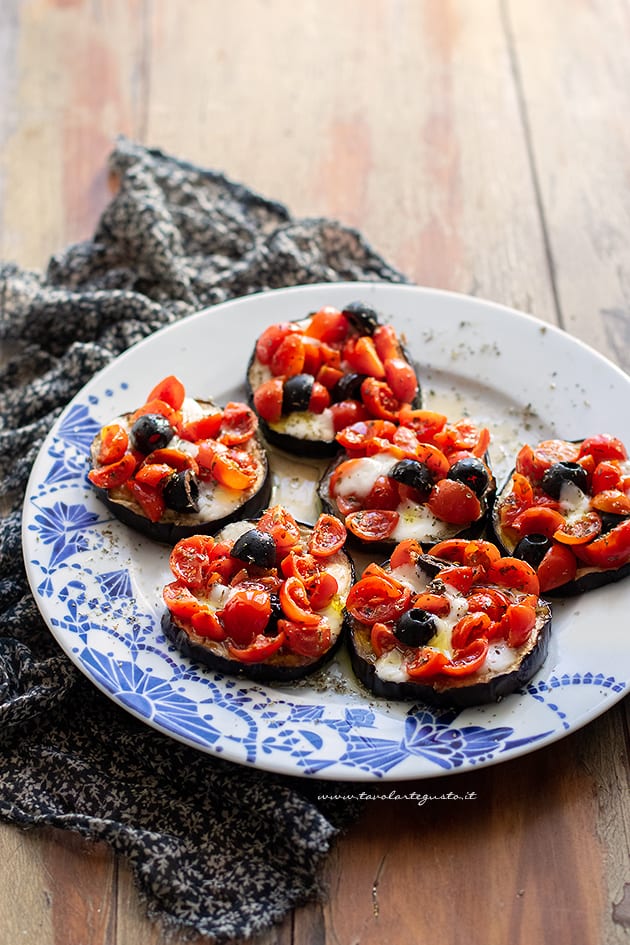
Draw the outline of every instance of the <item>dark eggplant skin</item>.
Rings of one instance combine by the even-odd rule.
[[[276,653],[267,661],[256,663],[244,663],[230,657],[225,644],[202,637],[186,628],[166,609],[162,615],[161,626],[165,635],[183,655],[219,673],[246,678],[260,682],[288,683],[312,674],[326,665],[338,651],[348,637],[350,618],[345,611],[337,634],[328,650],[316,659],[291,653],[286,654]],[[348,590],[355,580],[355,567],[352,559],[344,549],[336,553],[344,558],[348,569]],[[312,526],[298,523],[304,536],[312,530]],[[257,518],[246,521],[252,528],[256,526]],[[216,539],[221,541],[221,535],[217,533]]]
[[[536,623],[529,638],[520,648],[516,649],[512,670],[494,673],[491,668],[471,676],[444,678],[431,684],[410,680],[397,682],[383,679],[377,674],[375,667],[376,658],[370,642],[370,628],[349,614],[348,648],[354,673],[363,685],[376,696],[393,701],[416,701],[435,706],[464,708],[496,702],[520,689],[535,675],[545,662],[548,654],[552,623],[551,607],[547,601],[539,598]],[[417,564],[431,578],[448,563],[430,555],[422,555]],[[385,562],[383,566],[387,571],[390,562]]]
[[[312,674],[326,665],[340,648],[348,633],[348,620],[345,616],[340,631],[331,647],[320,657],[315,660],[293,654],[289,654],[261,663],[243,663],[228,656],[220,643],[211,644],[200,637],[195,639],[182,627],[177,623],[168,610],[163,613],[161,625],[165,635],[183,655],[221,674],[243,677],[260,682],[291,682]]]
[[[616,569],[603,569],[586,566],[579,567],[573,580],[553,589],[545,590],[545,595],[550,598],[557,599],[568,597],[574,597],[624,579],[630,575],[630,561],[626,564]],[[499,507],[502,499],[509,494],[513,474],[516,470],[512,470],[503,486],[497,494],[489,521],[491,537],[504,554],[512,555],[517,543],[501,527],[499,520]]]
[[[348,645],[353,670],[358,679],[376,696],[393,701],[416,701],[435,706],[464,708],[496,702],[522,688],[541,668],[547,657],[551,632],[551,607],[541,600],[537,614],[537,623],[528,641],[522,648],[518,662],[513,670],[493,675],[454,678],[446,682],[437,682],[433,685],[412,681],[395,682],[381,679],[376,672],[373,652],[369,644],[369,630],[351,618]]]
[[[259,415],[259,425],[266,442],[292,455],[302,456],[315,459],[331,458],[338,454],[341,448],[334,437],[330,440],[326,439],[310,439],[285,433],[275,429]],[[411,405],[415,410],[422,407],[422,391],[417,363],[412,359],[405,344],[401,340],[400,345],[404,359],[413,367],[418,383],[418,391]],[[253,397],[255,389],[252,379],[252,375],[257,364],[255,347],[248,361],[246,380],[246,389],[248,404],[255,410]],[[294,319],[295,323],[304,322],[306,318]]]
[[[491,474],[487,488],[480,500],[482,509],[482,515],[478,520],[443,537],[460,538],[474,539],[479,538],[485,533],[491,510],[494,504],[496,489],[496,481]],[[333,460],[324,473],[317,487],[317,493],[324,511],[335,516],[345,523],[345,518],[340,511],[336,503],[330,494],[330,480],[336,468],[349,457],[344,453]],[[364,542],[348,530],[347,544],[355,548],[386,556],[390,554],[396,545],[398,540],[392,538],[373,542]],[[427,552],[443,538],[429,540],[421,534],[413,535]],[[490,456],[486,454],[484,460],[490,470]]]
[[[89,484],[95,491],[98,497],[115,517],[127,526],[156,542],[167,545],[174,545],[177,541],[195,534],[213,534],[231,522],[244,518],[256,516],[269,505],[272,488],[272,477],[266,452],[261,436],[256,433],[255,451],[263,472],[262,480],[257,490],[230,513],[215,519],[203,519],[199,513],[189,512],[181,512],[178,519],[154,522],[145,516],[140,507],[129,501],[113,496],[105,489]],[[100,434],[96,435],[91,447],[92,466],[97,454]]]

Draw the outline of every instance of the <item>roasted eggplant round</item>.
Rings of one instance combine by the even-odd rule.
[[[303,677],[324,666],[340,645],[346,622],[345,601],[354,580],[354,563],[344,550],[345,530],[337,520],[330,522],[328,516],[321,516],[313,527],[298,523],[285,508],[277,506],[265,511],[258,520],[231,523],[214,537],[199,535],[180,541],[172,550],[170,561],[175,580],[164,588],[165,611],[162,622],[163,631],[182,653],[220,672],[266,681],[288,681]]]
[[[186,396],[182,382],[173,376],[163,380],[151,392],[145,404],[132,413],[121,415],[102,428],[92,442],[88,478],[113,514],[127,525],[159,542],[173,544],[183,537],[203,532],[212,533],[237,518],[255,515],[269,503],[271,482],[266,452],[257,430],[258,420],[247,404],[230,403],[222,409],[210,401],[198,401]]]
[[[443,557],[425,555],[416,541],[401,541],[384,567],[370,565],[348,595],[347,610],[350,617],[349,645],[352,667],[359,680],[375,695],[392,700],[415,700],[433,705],[465,707],[497,701],[523,687],[541,667],[547,655],[551,628],[551,608],[538,596],[538,583],[534,570],[523,562],[500,557],[500,550],[488,542],[453,539],[436,546],[436,552]]]
[[[427,410],[407,408],[399,411],[399,425],[383,420],[357,422],[339,433],[337,439],[346,451],[332,462],[319,484],[318,493],[324,509],[344,521],[350,542],[386,553],[404,538],[416,538],[426,549],[445,539],[459,536],[472,538],[481,535],[494,499],[495,481],[490,469],[487,451],[489,430],[477,428],[468,420],[449,423],[446,416]]]
[[[327,306],[298,321],[277,323],[268,327],[260,336],[250,360],[247,377],[250,402],[258,414],[263,432],[267,441],[290,453],[314,457],[334,456],[340,449],[335,436],[343,427],[356,420],[395,415],[403,405],[421,406],[421,392],[417,374],[401,340],[392,325],[381,323],[376,312],[363,302],[352,302],[343,309]]]
[[[515,468],[497,498],[492,515],[492,524],[496,540],[505,551],[532,564],[537,571],[542,592],[550,596],[573,596],[619,580],[630,574],[630,467],[625,446],[618,438],[608,434],[600,434],[578,441],[546,440],[533,447],[524,444],[517,455]]]

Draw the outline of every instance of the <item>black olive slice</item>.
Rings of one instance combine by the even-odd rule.
[[[254,528],[242,533],[235,542],[231,551],[231,556],[237,558],[245,563],[255,565],[262,568],[273,568],[276,563],[276,545],[271,535]]]
[[[396,481],[413,488],[417,490],[420,499],[425,499],[429,497],[434,484],[434,480],[432,474],[425,464],[413,459],[402,459],[395,464],[389,472],[388,476]]]
[[[157,449],[165,448],[174,436],[174,429],[166,418],[159,414],[144,414],[139,417],[131,427],[130,434],[133,446],[140,452],[146,455]]]
[[[282,413],[288,413],[298,411],[304,411],[308,409],[313,387],[314,379],[312,375],[303,373],[288,378],[285,382],[283,388],[283,394]]]
[[[437,625],[435,616],[419,608],[412,608],[401,615],[393,629],[394,635],[404,644],[411,647],[419,647],[427,643],[436,633]]]
[[[519,541],[514,550],[514,557],[524,561],[536,570],[552,544],[549,538],[541,534],[533,533],[524,537]]]
[[[351,372],[343,376],[334,386],[331,393],[333,401],[337,402],[345,400],[360,400],[361,392],[361,385],[368,375]]]
[[[353,301],[343,308],[343,313],[349,320],[354,328],[364,334],[373,334],[379,323],[379,317],[376,311],[372,307],[361,301]]]
[[[489,483],[489,477],[487,469],[485,465],[480,459],[470,456],[453,463],[448,473],[447,478],[463,483],[471,489],[479,499],[483,495],[487,488]]]
[[[560,461],[555,463],[546,470],[543,476],[541,484],[544,491],[553,498],[559,498],[563,485],[568,483],[572,483],[585,493],[588,487],[588,472],[580,463]]]
[[[164,500],[168,508],[182,512],[199,512],[199,487],[197,479],[191,469],[175,472],[167,479],[163,489]]]

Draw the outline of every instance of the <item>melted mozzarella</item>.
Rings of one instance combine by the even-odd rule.
[[[426,504],[419,504],[407,499],[400,503],[396,509],[399,519],[390,537],[396,543],[408,538],[414,538],[433,543],[455,536],[461,530],[461,526],[449,524],[436,517]],[[398,460],[397,456],[385,451],[374,455],[357,459],[348,470],[347,474],[340,476],[335,488],[336,494],[341,497],[355,496],[359,501],[368,496],[378,478],[388,474]]]

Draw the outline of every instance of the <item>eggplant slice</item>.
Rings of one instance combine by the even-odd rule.
[[[483,460],[487,471],[487,481],[479,490],[480,516],[473,521],[462,524],[448,523],[433,514],[426,503],[430,496],[429,492],[423,502],[420,494],[414,500],[409,493],[400,503],[396,510],[399,517],[392,533],[385,538],[364,539],[348,528],[348,541],[352,546],[387,556],[398,542],[406,538],[414,538],[427,550],[442,541],[452,538],[478,538],[484,533],[496,493],[496,482],[490,470],[490,460],[487,453]],[[347,525],[347,518],[340,509],[330,487],[336,470],[350,457],[345,453],[332,461],[319,483],[317,491],[324,511],[336,516]],[[368,485],[373,485],[378,476],[388,476],[397,464],[397,458],[385,452],[364,457],[354,457],[364,461],[367,484],[362,487],[365,494],[369,491]]]
[[[518,646],[510,647],[504,639],[490,641],[486,663],[472,674],[459,676],[436,675],[428,680],[411,679],[405,668],[405,659],[414,656],[414,648],[402,643],[378,657],[371,643],[372,627],[351,615],[348,642],[353,670],[358,679],[375,695],[390,700],[411,700],[438,706],[469,707],[498,701],[522,688],[543,665],[548,653],[551,630],[551,608],[547,602],[539,598],[536,606],[535,623],[527,639]],[[428,555],[420,555],[414,564],[401,569],[391,569],[388,562],[382,567],[409,587],[418,592],[421,588],[440,596],[447,592],[453,616],[436,622],[437,632],[422,645],[430,647],[448,647],[451,631],[454,624],[466,611],[465,599],[451,588],[445,588],[441,581],[434,579],[437,572],[445,567],[453,567],[452,562],[442,561]],[[488,584],[488,588],[496,589],[516,602],[523,598],[522,594]]]
[[[340,647],[348,629],[348,618],[344,608],[346,598],[355,578],[354,563],[345,550],[341,549],[325,559],[325,569],[337,579],[338,590],[331,602],[316,612],[324,618],[330,629],[330,640],[327,649],[319,655],[303,655],[284,645],[269,657],[257,662],[244,662],[234,657],[234,648],[230,653],[230,640],[213,640],[196,632],[190,621],[177,616],[167,608],[162,617],[162,629],[168,639],[186,656],[221,673],[244,677],[263,682],[289,682],[312,674],[328,663]],[[216,542],[228,542],[234,551],[237,541],[249,536],[261,519],[230,523],[215,536]],[[244,552],[241,564],[247,568],[254,580],[276,572],[278,568],[267,568],[252,563],[251,556]],[[215,585],[210,598],[215,601],[220,599],[223,608],[234,588]],[[310,526],[298,522],[301,546],[305,548],[314,529]],[[272,618],[275,624],[278,619],[286,619],[286,615],[278,610]],[[201,603],[208,603],[208,593],[198,595]],[[273,626],[264,631],[273,637]],[[218,615],[223,609],[211,604]]]
[[[308,373],[308,364],[298,376],[283,378],[282,414],[274,420],[265,417],[257,410],[261,430],[267,442],[291,454],[313,458],[335,457],[340,448],[335,439],[336,433],[331,406],[342,401],[351,400],[361,402],[360,385],[369,375],[360,372],[343,359],[342,341],[335,341],[331,343],[341,356],[342,377],[333,385],[328,385],[329,404],[321,409],[309,409],[310,396],[316,377]],[[350,324],[349,337],[373,339],[375,332],[385,327],[378,314],[367,303],[351,302],[341,311]],[[250,358],[247,371],[247,387],[249,402],[256,409],[255,396],[260,387],[274,377],[271,366],[261,362],[255,348]],[[417,409],[423,402],[417,367],[412,360],[403,341],[396,335],[394,352],[398,361],[403,361],[415,376],[416,388],[411,398],[404,402]],[[307,332],[318,313],[312,313],[305,318],[296,320],[290,324]]]
[[[271,496],[272,482],[267,455],[260,433],[256,430],[246,442],[238,445],[238,450],[246,452],[255,474],[255,481],[240,489],[230,488],[207,476],[200,479],[192,472],[170,471],[178,474],[164,479],[159,488],[162,493],[174,485],[177,491],[167,499],[172,507],[162,506],[158,509],[159,517],[149,514],[126,482],[107,488],[93,483],[99,497],[116,518],[128,526],[157,542],[172,545],[181,539],[199,533],[212,534],[231,522],[241,518],[255,516],[268,505]],[[163,448],[167,452],[172,449],[195,458],[198,454],[198,445],[173,433]],[[198,419],[215,415],[221,411],[212,401],[193,401],[187,399],[187,409]],[[98,459],[102,440],[103,429],[93,440],[90,451],[91,475],[99,471]],[[132,414],[128,413],[116,418],[114,422],[123,428],[131,438]],[[152,458],[150,453],[146,456],[139,456],[133,478],[144,461]],[[156,453],[161,462],[166,462]],[[245,404],[243,410],[250,410]]]
[[[598,481],[597,460],[592,464],[589,474],[578,463],[568,459],[558,459],[542,475],[526,477],[533,489],[534,502],[549,503],[550,499],[557,499],[566,524],[558,524],[561,530],[592,529],[592,537],[579,544],[558,540],[549,528],[542,533],[539,526],[522,524],[517,530],[507,524],[503,514],[514,505],[519,509],[519,501],[514,490],[514,478],[517,468],[513,469],[497,496],[492,510],[491,523],[494,540],[505,553],[527,561],[539,574],[543,594],[554,598],[575,596],[618,581],[630,576],[630,513],[620,511],[627,504],[620,489],[603,488],[593,492],[593,483]],[[602,459],[613,467],[617,464],[623,477],[630,474],[630,463],[624,458],[625,448],[616,438],[604,435],[585,440],[569,441],[550,441],[535,448],[533,454],[542,447],[550,454],[555,448],[559,455],[571,456],[570,448],[574,446],[576,457],[588,464],[589,448],[596,452],[608,449],[614,454],[612,461]],[[610,566],[601,566],[608,556]],[[612,483],[600,480],[605,487]]]

